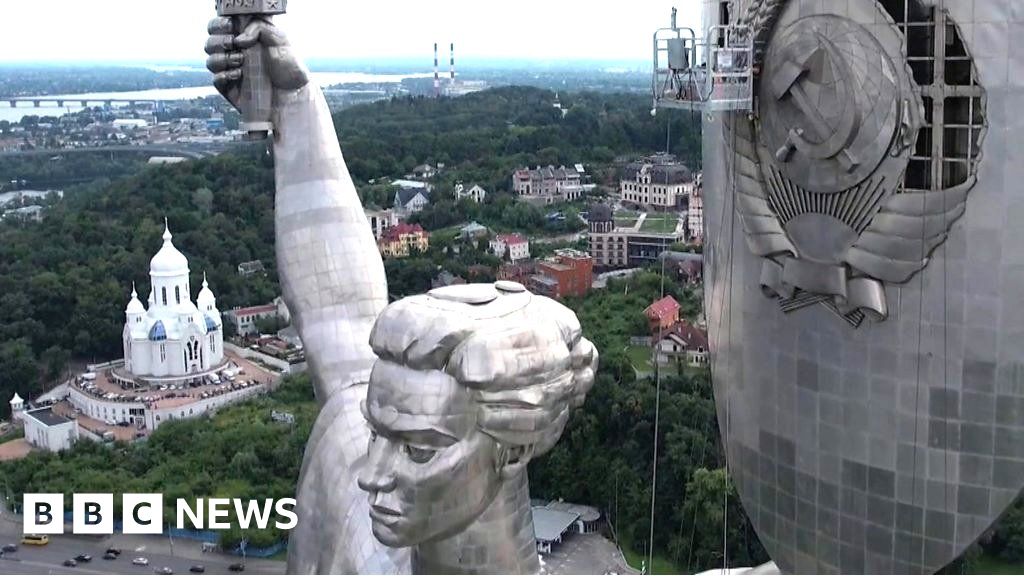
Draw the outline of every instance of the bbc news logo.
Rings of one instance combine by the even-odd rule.
[[[297,525],[297,516],[294,510],[296,503],[294,498],[253,500],[218,498],[199,499],[194,502],[178,498],[175,503],[175,527],[182,529],[190,528],[214,530],[230,530],[232,517],[241,529],[255,528],[265,529],[272,523],[277,529],[290,530]],[[72,534],[110,535],[114,533],[116,511],[113,494],[105,493],[72,494]],[[164,499],[162,494],[122,494],[121,532],[125,534],[162,534],[164,527]],[[64,511],[64,494],[24,494],[23,533],[28,534],[63,534],[65,530]]]

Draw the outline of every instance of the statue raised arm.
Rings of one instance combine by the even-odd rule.
[[[296,57],[283,33],[266,19],[253,20],[240,35],[233,36],[230,18],[217,18],[210,22],[207,50],[216,88],[233,104],[239,104],[242,81],[243,50],[258,43],[266,47],[268,74],[274,87],[274,149],[276,186],[275,217],[277,265],[284,295],[306,349],[318,400],[323,405],[334,392],[355,382],[365,382],[374,359],[367,340],[374,321],[387,304],[387,288],[383,264],[340,149],[328,107],[319,87],[309,81],[308,71]]]
[[[370,533],[366,496],[355,485],[356,462],[364,457],[370,434],[359,408],[375,357],[368,342],[374,321],[387,304],[387,287],[383,264],[340,149],[330,113],[320,88],[309,81],[308,71],[293,54],[285,35],[267,19],[254,20],[236,37],[230,18],[212,19],[206,49],[216,88],[236,107],[241,102],[243,51],[259,42],[267,49],[264,61],[274,89],[275,220],[277,265],[284,297],[303,342],[321,412],[306,448],[297,496],[299,524],[290,534],[288,573],[408,572],[408,550],[385,548]]]
[[[287,573],[536,573],[540,570],[526,475],[528,462],[552,448],[564,429],[571,409],[580,405],[593,382],[598,355],[592,344],[583,338],[576,314],[555,301],[530,294],[521,285],[508,282],[449,287],[387,305],[385,276],[381,259],[342,156],[326,102],[280,32],[266,19],[256,19],[236,36],[230,20],[216,19],[210,23],[209,65],[220,93],[241,107],[243,50],[261,44],[272,85],[277,197],[275,218],[278,267],[285,296],[305,346],[321,409],[307,444],[297,494],[298,524],[290,535]]]

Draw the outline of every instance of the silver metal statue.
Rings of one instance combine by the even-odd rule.
[[[216,88],[237,107],[242,103],[244,51],[262,45],[267,74],[273,86],[273,142],[276,165],[276,251],[283,291],[306,349],[321,410],[307,445],[297,494],[299,523],[289,536],[288,573],[535,573],[539,571],[525,465],[552,447],[563,431],[571,408],[580,405],[593,381],[598,355],[571,311],[552,300],[530,294],[518,283],[447,287],[389,305],[383,264],[342,156],[326,102],[282,34],[267,18],[254,18],[237,36],[231,19],[220,17],[210,22],[207,50]]]

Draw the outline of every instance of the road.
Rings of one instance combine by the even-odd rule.
[[[164,536],[129,536],[119,535],[96,537],[65,535],[50,536],[50,544],[43,546],[29,546],[20,544],[21,528],[6,519],[0,518],[0,544],[18,543],[18,551],[0,556],[0,574],[120,574],[151,575],[156,569],[166,566],[171,568],[175,574],[188,574],[191,566],[201,564],[211,574],[227,574],[229,565],[242,561],[240,557],[218,553],[203,553],[199,542],[177,539],[174,544],[175,555],[170,555],[169,542]],[[244,574],[284,574],[285,562],[261,559],[247,559]],[[63,566],[63,561],[83,553],[91,555],[93,560],[73,568]],[[102,560],[108,546],[122,549],[121,557],[116,560]],[[131,563],[132,559],[140,556],[149,559],[149,566],[136,566]]]
[[[224,147],[215,148],[209,147],[200,149],[195,147],[158,145],[112,145],[110,146],[102,146],[70,148],[37,149],[0,152],[0,157],[7,157],[33,155],[45,155],[56,156],[68,154],[85,153],[135,153],[151,155],[181,156],[193,159],[199,159],[215,155],[223,151]]]

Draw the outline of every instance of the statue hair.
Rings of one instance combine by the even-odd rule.
[[[497,298],[484,304],[473,304],[452,300],[460,293],[488,285],[454,287],[404,299],[389,305],[378,318],[370,337],[370,344],[380,363],[398,364],[422,372],[443,372],[471,390],[477,409],[477,426],[506,450],[504,457],[525,465],[531,457],[544,454],[556,443],[563,431],[572,408],[580,407],[593,383],[599,355],[592,343],[583,337],[578,319],[572,311],[556,301],[526,292],[508,293],[497,292]]]

